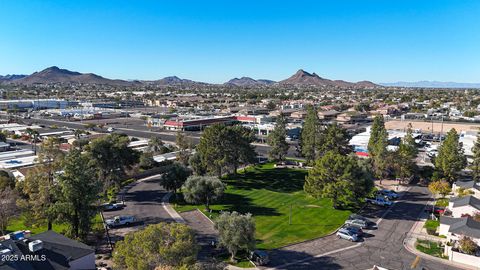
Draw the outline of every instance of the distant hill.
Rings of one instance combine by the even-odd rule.
[[[406,82],[384,83],[380,83],[380,85],[396,87],[408,87],[429,88],[480,88],[480,83],[466,83],[450,82],[428,81],[419,81],[417,82]]]
[[[247,86],[266,85],[270,85],[275,83],[275,81],[263,79],[256,80],[249,77],[242,77],[240,78],[236,78],[232,79],[225,83],[224,82],[225,85],[240,86]]]
[[[149,84],[160,85],[164,86],[165,85],[193,85],[200,84],[198,85],[203,85],[206,83],[198,82],[186,79],[182,79],[176,76],[169,76],[162,79],[151,81],[144,81]]]
[[[135,83],[122,80],[114,80],[108,79],[92,73],[81,73],[72,71],[65,69],[61,69],[55,66],[53,66],[43,70],[22,78],[14,81],[14,83],[25,84],[29,85],[34,84],[42,84],[65,83],[71,83],[94,84],[110,85],[127,86],[132,85]]]
[[[328,87],[349,88],[363,88],[376,87],[380,86],[368,81],[363,81],[356,83],[349,82],[341,80],[332,80],[321,77],[315,73],[309,73],[301,69],[293,75],[287,79],[280,81],[279,84],[288,85],[295,85],[300,86],[304,85]]]
[[[29,75],[22,75],[12,74],[8,74],[4,76],[0,75],[0,82],[5,81],[12,81],[24,78],[25,77]]]

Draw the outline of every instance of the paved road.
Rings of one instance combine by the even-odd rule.
[[[162,204],[162,199],[168,192],[161,187],[158,182],[158,177],[153,178],[147,178],[147,180],[140,180],[132,184],[130,188],[126,192],[124,198],[126,206],[123,210],[103,212],[106,219],[119,215],[133,215],[140,221],[134,226],[117,228],[109,230],[112,237],[116,240],[124,236],[128,232],[137,230],[143,227],[147,224],[152,224],[164,221],[169,222],[174,221],[163,207]]]
[[[182,212],[180,214],[188,225],[194,230],[196,234],[196,238],[197,242],[200,247],[200,250],[198,254],[198,260],[203,261],[208,261],[212,259],[212,254],[217,251],[212,245],[212,241],[218,241],[218,232],[214,228],[214,224],[198,210],[191,210],[193,211]]]
[[[412,268],[412,265],[416,258],[414,254],[408,252],[403,245],[403,241],[410,230],[423,210],[430,197],[426,187],[413,186],[410,190],[406,192],[405,196],[386,211],[379,211],[375,212],[370,216],[373,220],[377,217],[384,217],[376,221],[380,223],[378,230],[366,231],[371,235],[364,240],[364,242],[357,246],[350,243],[343,245],[335,242],[344,240],[334,239],[327,241],[320,240],[318,244],[320,247],[316,253],[309,250],[295,249],[286,250],[280,253],[289,263],[278,265],[273,265],[275,269],[371,269],[373,265],[376,265],[390,269],[424,269],[433,270],[456,269],[454,267],[433,261],[422,259]],[[294,262],[298,259],[298,263]]]
[[[117,124],[116,127],[116,132],[121,132],[126,134],[130,136],[142,138],[149,138],[155,136],[160,137],[163,141],[168,142],[175,142],[176,136],[176,132],[170,132],[155,130],[149,131],[145,126],[141,126],[137,125],[130,127],[120,127],[125,125]],[[37,118],[33,119],[21,119],[24,123],[31,124],[35,123],[43,125],[50,125],[54,124],[58,126],[64,126],[68,128],[79,129],[85,129],[86,122],[72,122],[55,120],[49,119],[44,119]],[[257,144],[255,145],[257,153],[262,156],[267,156],[270,147],[265,145],[259,145]],[[288,153],[287,157],[295,158],[296,151],[294,146],[291,146]],[[199,140],[198,133],[192,133],[195,134],[191,138],[194,144],[198,144]]]

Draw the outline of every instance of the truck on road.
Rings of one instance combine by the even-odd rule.
[[[364,200],[368,203],[375,204],[373,205],[385,206],[385,207],[393,205],[392,204],[392,202],[381,197],[376,197],[378,198],[367,198]]]
[[[127,215],[125,216],[116,216],[112,219],[109,219],[105,220],[106,225],[110,228],[121,226],[129,226],[129,225],[134,223],[136,220],[134,216]]]

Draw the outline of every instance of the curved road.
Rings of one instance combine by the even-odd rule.
[[[411,229],[424,208],[430,197],[426,187],[412,186],[401,199],[394,204],[390,209],[377,211],[370,216],[365,215],[373,220],[377,219],[379,225],[377,230],[366,231],[366,236],[364,242],[353,244],[344,240],[337,239],[332,236],[292,246],[272,252],[273,265],[263,269],[361,269],[370,269],[375,265],[391,269],[421,269],[436,270],[459,269],[448,265],[429,260],[421,259],[414,263],[417,256],[407,251],[402,244],[406,236]]]

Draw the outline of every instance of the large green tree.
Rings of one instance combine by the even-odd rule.
[[[386,132],[383,115],[382,116],[381,114],[374,117],[372,127],[371,126],[370,136],[368,144],[368,151],[371,156],[375,155],[378,147],[376,146],[380,143],[384,143],[383,142],[388,139],[388,133]]]
[[[395,161],[394,163],[395,173],[398,178],[405,180],[413,176],[416,170],[416,166],[415,159],[418,153],[418,151],[413,135],[412,129],[410,123],[405,136],[401,141],[398,149],[395,155]]]
[[[251,143],[253,142],[254,136],[251,130],[241,126],[228,126],[220,124],[215,124],[205,129],[196,150],[202,162],[203,167],[211,174],[215,174],[220,178],[225,169],[232,171],[235,174],[240,164],[245,164],[254,163],[256,155],[254,148]]]
[[[0,190],[0,234],[5,235],[7,227],[11,219],[17,216],[19,212],[16,202],[18,198],[18,193],[8,186]]]
[[[183,164],[188,165],[189,158],[190,154],[190,150],[192,147],[193,149],[191,140],[185,136],[185,133],[181,131],[178,131],[176,135],[176,144],[178,148],[177,156],[177,160]]]
[[[435,168],[439,174],[440,177],[445,179],[451,183],[454,183],[457,173],[464,169],[467,164],[467,160],[461,143],[459,141],[459,136],[455,129],[451,129],[447,134],[443,143],[439,148],[437,157],[435,159]]]
[[[269,135],[267,140],[270,147],[268,154],[271,160],[276,161],[284,161],[286,156],[288,152],[289,146],[286,140],[287,133],[286,126],[286,120],[283,114],[277,117],[276,123],[273,131]]]
[[[223,212],[215,221],[215,227],[219,233],[219,244],[227,249],[231,255],[231,261],[234,262],[236,253],[240,250],[251,251],[255,249],[256,240],[255,239],[255,223],[252,215],[248,213],[244,215],[242,215],[236,212]]]
[[[318,153],[321,155],[329,151],[333,151],[340,154],[345,155],[351,153],[353,149],[349,144],[351,137],[348,133],[346,129],[343,128],[336,123],[334,123],[329,125],[320,133],[318,145],[317,144]]]
[[[58,171],[61,171],[64,154],[60,149],[60,141],[56,138],[49,138],[43,142],[37,158],[38,164],[32,170],[28,171],[24,181],[20,182],[18,187],[22,194],[22,198],[18,203],[30,217],[27,222],[31,225],[41,225],[46,223],[48,231],[52,229],[52,223],[55,218],[55,213],[51,210],[56,200],[56,185],[55,181],[58,176]]]
[[[179,267],[185,267],[181,269],[191,269],[195,261],[198,250],[193,230],[186,225],[178,223],[162,223],[151,225],[141,230],[127,234],[123,240],[116,243],[113,258],[115,269],[138,270],[150,270],[158,267],[166,269],[176,269]]]
[[[477,136],[477,139],[472,149],[473,155],[473,160],[471,168],[472,170],[473,178],[476,182],[480,182],[480,136]]]
[[[98,169],[98,177],[103,183],[105,192],[111,186],[120,184],[119,182],[124,175],[126,170],[136,163],[137,163],[140,155],[138,152],[129,147],[130,139],[123,134],[114,133],[94,140],[85,148],[93,165],[95,165]]]
[[[320,158],[316,162],[312,169],[308,172],[304,186],[306,192],[316,198],[331,198],[334,208],[343,207],[356,204],[370,191],[371,185],[371,180],[354,156],[347,156],[331,151],[329,151]]]
[[[306,159],[309,164],[314,161],[316,157],[316,151],[318,142],[318,138],[320,126],[319,118],[318,117],[317,112],[313,106],[309,105],[307,107],[307,113],[302,129],[300,139],[300,145],[301,153]]]
[[[185,182],[187,178],[191,175],[191,170],[182,164],[178,162],[176,162],[169,167],[165,173],[163,173],[160,179],[160,183],[166,190],[174,192],[174,194],[177,194],[177,190],[180,189]]]
[[[96,169],[90,162],[90,157],[82,153],[78,150],[72,150],[66,157],[64,163],[63,172],[59,177],[59,194],[57,202],[55,204],[55,209],[59,216],[59,220],[68,224],[68,235],[75,238],[79,238],[85,240],[87,235],[91,230],[92,220],[96,213],[96,209],[95,204],[98,198],[98,195],[101,190],[101,183],[97,180],[96,173]]]
[[[210,176],[198,176],[194,175],[189,177],[188,178],[183,186],[184,191],[183,192],[184,199],[189,203],[198,204],[204,204],[207,211],[210,211],[210,204],[214,202],[222,196],[223,196],[226,186],[219,178]]]

